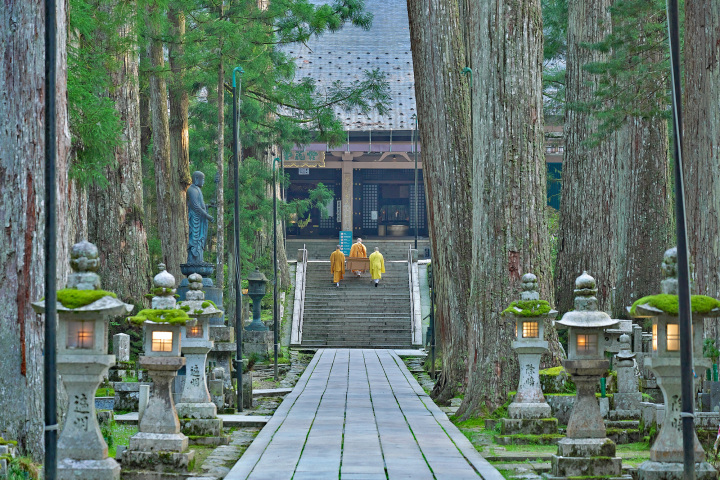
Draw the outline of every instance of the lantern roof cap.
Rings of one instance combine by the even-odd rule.
[[[565,327],[584,328],[606,328],[616,325],[620,321],[616,319],[611,319],[607,313],[598,310],[597,305],[597,299],[595,295],[597,292],[595,279],[585,271],[575,280],[575,298],[574,302],[575,310],[565,313],[561,319],[555,323]]]
[[[218,315],[223,313],[211,300],[205,300],[205,295],[202,289],[203,285],[203,279],[201,275],[197,273],[193,273],[188,277],[189,283],[189,289],[186,293],[186,300],[177,302],[177,308],[186,311],[189,316],[203,319],[207,317]]]
[[[247,276],[248,281],[257,281],[268,282],[268,280],[265,275],[261,272],[260,273],[259,267],[256,267],[255,271],[254,271]]]
[[[175,280],[174,276],[167,271],[164,263],[158,264],[159,273],[153,278],[153,283],[156,288],[164,288],[173,289],[175,286]],[[167,293],[164,295],[171,295],[174,293]]]

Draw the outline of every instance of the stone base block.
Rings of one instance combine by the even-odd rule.
[[[273,347],[273,332],[269,331],[246,331],[243,332],[243,354],[248,356],[257,355],[260,359],[264,360],[268,359]]]
[[[78,479],[95,480],[120,480],[120,466],[113,458],[107,458],[103,460],[76,460],[64,458],[58,462],[57,475],[58,480],[74,480]]]
[[[634,420],[639,420],[641,417],[641,413],[640,409],[628,410],[622,410],[616,409],[609,412],[608,413],[607,419],[611,421]]]
[[[163,434],[140,432],[129,438],[128,451],[151,452],[184,452],[188,446],[188,439],[183,433],[173,434]]]
[[[230,441],[230,436],[200,436],[196,437],[189,437],[189,441],[190,445],[211,446],[229,445]]]
[[[521,434],[516,435],[496,435],[494,438],[497,444],[502,445],[549,445],[556,444],[561,440],[566,436],[559,434],[533,435]]]
[[[620,477],[622,474],[622,461],[620,457],[568,457],[553,455],[551,465],[551,477]]]
[[[553,418],[527,419],[507,419],[503,418],[501,421],[501,432],[503,435],[522,434],[538,435],[555,434],[558,432],[558,423],[557,419]]]
[[[185,478],[192,476],[191,472],[194,466],[195,458],[195,452],[191,451],[184,453],[155,451],[157,452],[151,452],[130,450],[126,450],[123,454],[123,480],[130,478],[155,479],[178,478]],[[171,474],[178,474],[178,477],[171,476]],[[135,476],[130,476],[131,471]]]
[[[551,408],[549,404],[545,403],[518,403],[512,402],[508,408],[508,416],[512,419],[543,419],[551,417]]]
[[[218,436],[222,435],[223,424],[223,420],[218,418],[213,419],[180,419],[182,433],[188,436]]]
[[[214,419],[217,415],[217,408],[215,404],[211,403],[177,403],[176,408],[179,418],[192,419]]]
[[[640,404],[642,401],[642,394],[639,392],[632,393],[614,393],[614,403],[615,409],[620,410],[633,410],[638,409]]]
[[[637,476],[638,480],[683,480],[684,476],[684,465],[681,463],[669,463],[649,461],[645,461],[638,467]],[[695,478],[698,480],[714,480],[718,478],[718,472],[708,463],[704,462],[695,464]]]
[[[235,331],[234,327],[232,327],[221,325],[210,325],[209,335],[210,339],[217,343],[220,342],[235,342]]]
[[[580,457],[584,458],[591,457],[615,457],[616,448],[614,443],[609,438],[587,438],[583,439],[571,438],[566,438],[558,442],[558,456],[563,457]]]

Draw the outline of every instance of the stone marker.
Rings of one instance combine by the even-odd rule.
[[[113,352],[116,358],[116,362],[126,362],[130,360],[130,336],[126,334],[122,333],[118,333],[113,336]]]
[[[509,419],[501,419],[502,434],[557,434],[557,419],[551,418],[551,407],[547,404],[541,388],[539,373],[541,355],[548,350],[548,342],[544,340],[544,323],[546,319],[554,319],[558,312],[551,309],[547,303],[540,301],[537,289],[537,278],[532,272],[522,276],[522,287],[521,300],[510,305],[503,313],[516,321],[516,339],[512,345],[517,353],[520,371],[517,393],[508,408]]]
[[[95,392],[110,367],[115,364],[115,355],[108,355],[108,319],[130,312],[133,307],[115,298],[111,294],[100,289],[100,278],[95,272],[99,266],[98,247],[86,241],[73,245],[71,252],[71,266],[73,270],[69,277],[67,288],[58,292],[57,369],[65,386],[69,402],[66,419],[57,443],[58,467],[57,478],[61,480],[73,480],[79,478],[91,480],[120,479],[120,467],[114,459],[108,458],[108,448],[100,431],[95,410]],[[37,313],[45,313],[45,301],[32,304]]]
[[[631,415],[635,417],[639,417],[640,413],[639,409],[642,396],[638,389],[638,378],[636,374],[635,361],[635,354],[631,351],[629,335],[623,334],[620,338],[620,352],[614,356],[616,359],[615,366],[617,373],[617,393],[614,394],[615,411],[620,413],[625,416]]]

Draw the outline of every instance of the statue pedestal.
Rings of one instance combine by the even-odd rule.
[[[262,360],[267,360],[273,350],[273,331],[253,331],[245,330],[243,333],[243,355],[257,355]]]

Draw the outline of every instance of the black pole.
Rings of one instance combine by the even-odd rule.
[[[435,365],[436,343],[435,323],[434,298],[434,289],[431,285],[430,292],[430,297],[431,301],[430,308],[431,309],[430,314],[431,341],[431,378],[436,379]],[[434,278],[433,281],[434,284]]]
[[[277,280],[278,272],[277,247],[277,191],[276,193],[277,183],[275,162],[280,161],[280,158],[275,158],[272,165],[273,169],[273,247],[274,269],[274,274],[273,281],[274,285],[273,300],[273,321],[274,351],[274,380],[278,382],[278,341],[279,337],[278,330],[278,284]]]
[[[242,335],[243,330],[242,319],[242,298],[240,244],[240,230],[239,213],[240,209],[239,198],[239,153],[241,148],[239,136],[238,107],[238,98],[239,90],[236,83],[235,73],[238,72],[242,75],[244,70],[240,67],[236,67],[233,71],[233,162],[234,184],[234,246],[235,266],[235,303],[236,361],[235,365],[237,378],[237,411],[243,412],[243,389],[242,380],[243,376],[242,371],[243,367],[242,354]]]
[[[414,247],[417,252],[418,246],[418,226],[419,222],[418,199],[419,194],[418,189],[418,163],[417,154],[418,156],[417,146],[418,122],[417,115],[415,115],[415,128],[413,132],[414,142],[414,210],[415,214],[414,237]]]
[[[682,149],[683,149],[682,132],[681,88],[679,42],[679,16],[677,0],[667,0],[667,10],[671,66],[673,129],[673,145],[675,176],[675,198],[678,263],[678,282],[681,376],[682,410],[681,414],[684,457],[684,479],[689,480],[695,479],[694,438],[694,425],[693,364],[689,270],[684,192]]]
[[[45,287],[44,364],[44,386],[45,420],[44,443],[45,451],[44,476],[45,480],[55,480],[57,476],[57,410],[56,335],[57,320],[56,305],[56,141],[56,57],[57,53],[56,36],[56,0],[46,0],[45,5],[45,120],[45,197],[46,201],[45,218]]]

